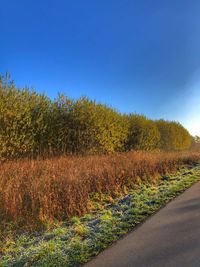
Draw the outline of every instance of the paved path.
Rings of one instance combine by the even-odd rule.
[[[103,252],[89,263],[84,266],[87,267],[173,267],[200,267],[200,181],[185,192],[167,205],[167,206],[151,217],[143,224],[120,240],[111,247]]]

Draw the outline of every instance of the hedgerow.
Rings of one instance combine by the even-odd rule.
[[[180,123],[176,122],[172,122],[161,120],[155,122],[160,132],[160,137],[161,135],[160,142],[160,148],[164,150],[173,151],[171,150],[178,151],[185,150],[189,148],[191,145],[192,141],[192,137],[189,133]]]
[[[6,159],[24,157],[32,157],[49,155],[68,154],[105,154],[114,152],[134,150],[152,150],[159,149],[171,151],[175,150],[177,151],[186,150],[191,146],[192,138],[189,133],[180,123],[161,120],[154,121],[142,116],[134,114],[127,115],[123,114],[108,106],[104,105],[83,97],[76,100],[70,99],[63,95],[59,95],[57,99],[53,101],[45,95],[37,93],[36,91],[25,88],[20,89],[7,77],[0,77],[0,159]]]

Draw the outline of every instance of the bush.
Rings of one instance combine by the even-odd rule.
[[[86,98],[81,98],[75,101],[69,99],[62,95],[61,94],[54,104],[54,123],[52,123],[52,129],[54,124],[55,134],[53,139],[54,147],[57,143],[57,149],[65,153],[85,154],[106,153],[122,150],[128,132],[128,128],[123,118],[119,113],[105,105],[99,104]]]
[[[136,150],[153,150],[159,148],[163,150],[184,150],[189,148],[192,142],[192,138],[186,129],[179,123],[160,120],[155,122],[143,116],[134,114],[124,115],[105,105],[92,101],[87,98],[80,98],[76,100],[69,99],[63,95],[59,95],[57,99],[53,101],[43,94],[39,94],[34,91],[27,88],[19,89],[10,80],[8,76],[4,77],[0,77],[0,159],[18,158],[27,156],[32,157],[48,155],[69,154],[99,154],[112,153],[117,151]]]
[[[5,83],[1,78],[0,83],[0,158],[10,158],[44,153],[45,150],[48,150],[48,128],[49,120],[50,104],[50,100],[46,96],[37,94],[36,92],[25,89],[20,90],[16,88],[13,83]]]
[[[159,143],[160,139],[160,133],[154,121],[148,119],[144,116],[132,114],[128,116],[129,124],[129,133],[127,141],[127,146],[128,150],[133,150],[131,149],[138,150],[152,150],[158,148]]]
[[[73,110],[70,117],[71,117],[73,127],[72,132],[72,147],[77,152],[85,153],[86,151],[90,153],[108,153],[116,151],[123,149],[122,148],[128,132],[128,129],[123,120],[120,114],[105,105],[98,104],[85,98],[82,98],[75,102]]]
[[[161,135],[160,146],[161,149],[169,151],[177,151],[186,150],[190,147],[192,142],[192,138],[188,131],[179,123],[175,122],[171,122],[162,120],[160,120],[156,122],[156,123]]]

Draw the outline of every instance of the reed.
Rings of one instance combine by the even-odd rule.
[[[75,215],[82,215],[89,210],[88,204],[91,193],[108,193],[113,196],[116,191],[123,190],[123,188],[130,188],[139,183],[154,183],[158,181],[163,174],[176,171],[181,165],[188,164],[198,161],[200,154],[188,152],[183,153],[147,152],[137,151],[139,152],[115,153],[110,155],[77,157],[73,156],[65,156],[49,159],[41,159],[33,160],[27,159],[2,163],[0,166],[0,215],[2,220],[18,220],[22,218],[39,220],[43,217],[62,220]]]

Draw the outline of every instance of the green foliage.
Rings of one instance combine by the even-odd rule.
[[[64,143],[67,144],[67,152],[72,153],[83,153],[81,154],[90,153],[107,153],[122,149],[127,133],[127,127],[125,127],[124,122],[121,115],[112,109],[105,105],[99,104],[86,98],[81,98],[75,101],[72,101],[67,98],[63,96],[60,96],[57,101],[59,109],[59,111],[63,118],[61,136],[63,136],[63,131],[65,134]]]
[[[134,114],[126,115],[121,114],[114,109],[83,97],[76,100],[69,99],[63,95],[59,95],[55,101],[51,101],[48,97],[26,88],[22,89],[18,89],[10,79],[9,74],[4,77],[0,77],[0,158],[2,159],[51,154],[102,154],[128,150],[151,150],[159,148],[165,150],[185,150],[191,145],[192,139],[190,135],[184,127],[178,123],[161,120],[156,122],[148,119],[144,116]]]
[[[37,94],[36,92],[25,89],[20,90],[16,88],[12,82],[7,82],[0,78],[0,156],[4,158],[11,158],[16,157],[43,153],[47,147],[48,137],[48,131],[50,104],[50,100],[46,96]]]
[[[152,150],[158,148],[158,146],[160,139],[160,133],[154,121],[148,119],[144,116],[140,115],[131,114],[128,116],[129,124],[129,134],[127,142],[127,147],[130,151],[131,149],[140,150]]]
[[[157,121],[156,122],[156,123],[161,135],[160,146],[161,149],[171,151],[173,150],[178,151],[184,150],[188,149],[191,145],[192,141],[192,138],[188,131],[179,123],[175,122],[172,122],[161,120]]]

